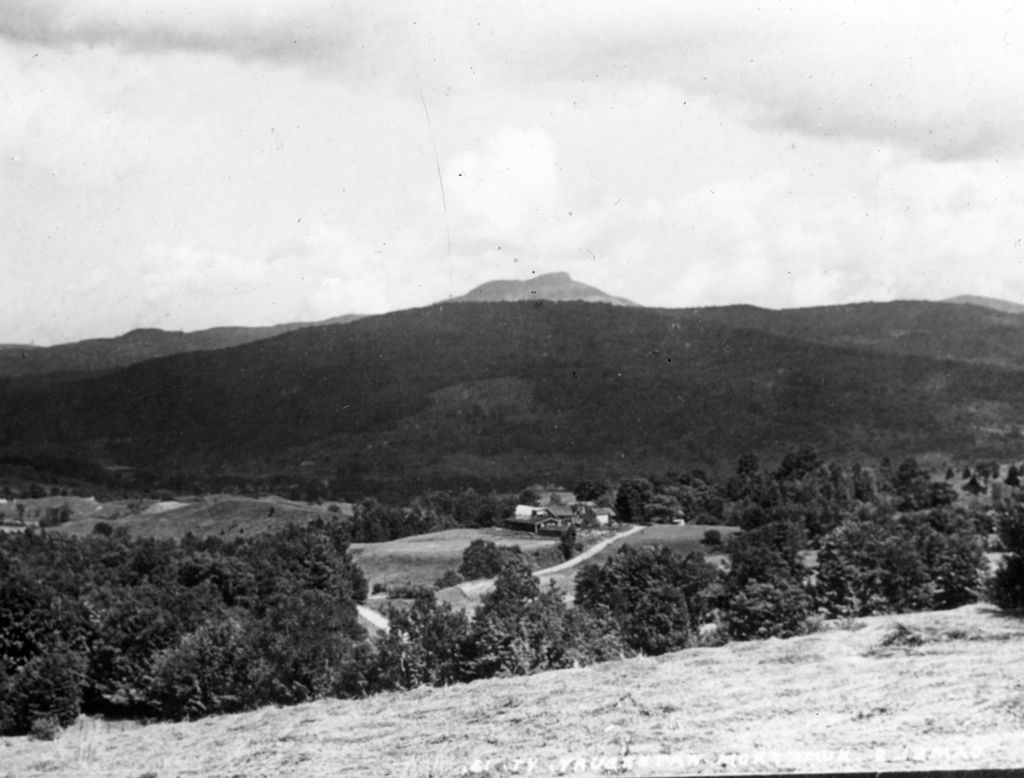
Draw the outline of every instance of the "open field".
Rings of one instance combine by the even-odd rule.
[[[705,554],[707,561],[720,565],[725,557],[701,543],[704,533],[711,529],[718,529],[724,538],[738,531],[737,527],[710,525],[668,525],[655,525],[644,527],[637,533],[617,539],[586,560],[584,564],[602,564],[626,545],[642,547],[659,545],[666,546],[680,553],[699,551]],[[471,612],[478,606],[489,587],[461,585],[440,590],[437,594],[438,600],[448,603],[455,607]],[[581,567],[575,566],[554,573],[539,575],[542,587],[546,587],[553,583],[564,592],[566,601],[572,603],[575,591],[575,578]],[[584,533],[580,535],[588,546],[600,540],[602,533]]]
[[[353,543],[350,547],[351,556],[362,569],[372,587],[375,583],[431,586],[446,570],[459,568],[463,552],[473,540],[480,539],[493,542],[499,545],[517,545],[532,558],[538,567],[545,567],[562,561],[555,538],[539,538],[523,533],[497,528],[476,529],[461,528],[407,537],[383,543]]]
[[[40,519],[45,516],[48,510],[55,509],[59,510],[66,506],[73,517],[78,517],[82,518],[95,515],[104,505],[91,497],[63,496],[48,496],[39,498],[19,499],[15,501],[0,500],[0,524],[10,525],[19,523],[19,507],[26,524],[30,526],[37,526]]]
[[[710,530],[717,530],[721,533],[723,540],[730,535],[739,531],[739,527],[719,525],[708,525],[690,524],[681,526],[672,524],[659,524],[646,527],[642,532],[625,540],[626,545],[646,546],[651,545],[661,545],[683,554],[693,551],[698,551],[707,554],[714,550],[701,542],[706,532]],[[613,553],[618,548],[608,549]]]
[[[601,565],[626,545],[641,547],[650,546],[665,546],[681,554],[698,551],[704,554],[710,563],[718,563],[725,555],[717,554],[714,547],[705,546],[701,541],[706,531],[716,529],[721,533],[723,539],[737,532],[738,528],[730,526],[704,525],[683,525],[666,524],[648,526],[638,533],[612,543],[604,550],[586,562]],[[565,591],[567,598],[570,602],[575,591],[575,579],[578,569],[571,569],[542,578],[542,585],[547,586],[551,581]]]
[[[560,760],[627,757],[625,775],[680,773],[712,774],[797,769],[807,770],[1007,767],[1024,763],[1024,686],[1017,671],[1024,660],[1024,620],[982,604],[949,611],[860,619],[802,638],[733,644],[523,677],[487,680],[460,686],[381,695],[363,700],[328,700],[290,708],[272,708],[189,723],[145,725],[84,720],[49,743],[14,737],[0,741],[0,776],[153,776],[218,775],[273,776],[448,776],[476,760],[538,759],[537,775]]]
[[[253,498],[228,495],[211,495],[182,502],[136,501],[132,503],[119,501],[102,505],[97,503],[93,510],[81,513],[73,509],[72,521],[51,529],[69,534],[81,536],[90,534],[98,522],[103,521],[114,527],[124,527],[135,537],[180,539],[190,532],[197,536],[215,536],[228,539],[277,531],[290,524],[306,525],[317,518],[332,520],[337,516],[329,512],[326,505],[318,506],[286,500],[278,497]]]

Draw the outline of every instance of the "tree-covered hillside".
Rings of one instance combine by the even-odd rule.
[[[345,325],[306,329],[232,349],[172,356],[74,382],[15,381],[0,388],[0,454],[37,450],[75,452],[104,462],[182,473],[244,473],[302,472],[372,488],[418,489],[462,483],[506,484],[620,474],[623,469],[652,471],[674,466],[716,466],[752,449],[774,457],[798,443],[812,442],[829,455],[847,458],[916,454],[1011,455],[1022,441],[1019,425],[1024,416],[1023,374],[1011,366],[968,362],[968,355],[897,354],[892,342],[827,334],[827,328],[779,332],[741,312],[674,312],[569,302],[451,304],[371,317]],[[949,305],[935,308],[940,315],[981,309]],[[920,312],[913,306],[904,314],[924,330]]]

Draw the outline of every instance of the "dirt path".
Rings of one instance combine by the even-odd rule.
[[[600,541],[573,558],[557,565],[533,572],[534,577],[541,578],[568,570],[586,561],[601,552],[611,544],[644,530],[644,526],[635,526],[627,530]],[[495,578],[467,582],[460,584],[456,587],[468,598],[477,599],[494,587]]]
[[[645,526],[635,526],[627,530],[598,542],[570,560],[548,568],[534,572],[535,577],[541,577],[558,573],[574,567],[596,555],[613,543],[643,531]]]
[[[534,577],[542,580],[572,569],[599,554],[613,544],[644,530],[645,526],[634,526],[627,530],[600,541],[566,562],[533,572]],[[496,579],[491,578],[465,582],[441,591],[438,599],[452,604],[470,611],[478,604],[481,597],[493,588]],[[358,606],[360,614],[366,622],[379,630],[387,631],[390,625],[386,617],[370,608]]]
[[[360,618],[379,631],[386,632],[389,630],[389,620],[379,612],[362,605],[357,605],[357,610]]]

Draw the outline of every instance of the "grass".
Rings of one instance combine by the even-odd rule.
[[[722,557],[717,550],[701,543],[706,531],[716,529],[722,534],[723,540],[731,534],[738,532],[738,528],[730,526],[706,525],[682,525],[666,524],[645,527],[642,531],[613,543],[584,563],[601,565],[626,545],[638,547],[651,546],[666,546],[679,553],[685,554],[694,551],[702,553],[713,563]],[[541,580],[545,586],[553,582],[566,593],[567,600],[571,601],[575,590],[575,577],[580,568],[571,569],[545,577]]]
[[[1016,672],[1024,660],[1024,620],[980,604],[949,611],[861,619],[857,631],[830,628],[799,638],[733,644],[522,677],[495,679],[439,689],[425,688],[355,700],[326,700],[289,708],[269,708],[190,723],[130,724],[85,720],[50,742],[11,737],[0,742],[0,776],[76,776],[205,775],[312,776],[448,776],[475,762],[537,759],[539,774],[574,759],[633,757],[641,768],[625,772],[630,775],[677,773],[721,774],[727,761],[730,773],[769,771],[822,770],[802,760],[810,753],[844,754],[844,770],[953,769],[1003,767],[1024,762],[1024,688]],[[899,646],[892,634],[921,636],[914,646]],[[674,769],[656,768],[658,759],[677,758]]]
[[[480,539],[493,542],[499,545],[517,545],[532,558],[538,567],[544,567],[562,561],[557,549],[557,539],[533,537],[527,534],[498,528],[473,529],[462,528],[414,536],[382,543],[354,543],[350,548],[353,559],[362,569],[371,587],[378,582],[384,585],[403,584],[430,586],[447,570],[458,568],[461,563],[463,551],[473,540]]]
[[[624,545],[645,546],[659,545],[668,547],[677,552],[684,554],[694,551],[698,551],[707,555],[715,552],[715,548],[702,543],[705,533],[710,530],[718,530],[721,534],[723,541],[730,535],[738,532],[739,528],[732,526],[706,525],[690,524],[686,525],[660,524],[647,527],[641,532],[624,540]]]
[[[131,535],[138,537],[179,540],[190,532],[197,536],[216,536],[226,539],[278,531],[290,524],[306,525],[317,518],[322,518],[326,521],[337,520],[327,509],[326,505],[317,506],[273,497],[259,499],[226,495],[211,495],[191,500],[187,503],[140,501],[136,504],[120,501],[105,504],[87,514],[73,516],[72,521],[54,528],[58,531],[79,536],[89,535],[99,521],[105,521],[113,526],[126,528]]]

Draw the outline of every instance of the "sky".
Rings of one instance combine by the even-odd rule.
[[[1008,2],[929,0],[804,2],[598,1],[518,2],[262,0],[0,0],[0,343],[50,344],[117,335],[141,326],[188,331],[226,325],[262,325],[421,306],[462,294],[482,282],[558,271],[644,306],[681,307],[746,303],[775,308],[977,294],[1024,302],[1024,5]]]

